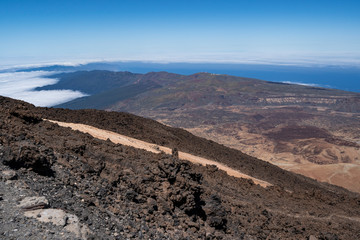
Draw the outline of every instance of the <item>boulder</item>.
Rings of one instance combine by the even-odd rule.
[[[46,208],[48,205],[49,204],[48,200],[44,197],[27,197],[23,199],[18,206],[23,210],[26,211],[40,209]]]
[[[83,239],[87,239],[87,236],[91,234],[90,230],[87,226],[80,223],[79,218],[75,215],[67,213],[64,211],[60,209],[39,209],[37,210],[29,211],[25,212],[25,216],[28,217],[36,218],[38,221],[42,222],[51,223],[55,225],[64,227],[65,230],[69,232],[73,232],[76,236]]]
[[[223,206],[222,206],[220,197],[216,195],[211,195],[209,199],[206,201],[206,205],[203,208],[207,217],[207,221],[210,226],[216,228],[214,229],[222,230],[226,230],[227,219],[226,218],[226,212]]]

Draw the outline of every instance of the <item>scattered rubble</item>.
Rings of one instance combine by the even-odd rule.
[[[0,160],[0,190],[3,194],[0,203],[0,238],[7,239],[199,239],[305,239],[314,236],[320,240],[329,239],[360,239],[360,199],[358,195],[332,187],[326,188],[322,184],[312,183],[304,177],[288,174],[290,183],[281,183],[265,188],[258,186],[250,180],[231,177],[221,170],[213,166],[199,166],[176,159],[164,153],[157,154],[93,138],[90,135],[70,130],[45,121],[25,121],[26,116],[25,112],[20,117],[9,114],[8,108],[18,108],[31,109],[31,106],[15,101],[0,98]],[[4,171],[15,171],[17,178],[13,180],[5,180]],[[246,164],[250,159],[244,160],[239,157],[239,164]],[[274,180],[282,170],[272,172]],[[19,154],[19,149],[26,149],[26,155]]]

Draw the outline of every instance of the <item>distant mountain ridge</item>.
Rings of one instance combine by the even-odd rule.
[[[134,83],[139,77],[140,74],[135,74],[128,72],[116,72],[106,71],[95,70],[91,71],[80,71],[68,73],[61,73],[48,76],[51,78],[56,78],[60,80],[59,82],[53,85],[49,85],[41,87],[36,88],[35,90],[52,90],[63,89],[78,90],[87,94],[91,95],[114,89]]]
[[[165,71],[180,74],[190,75],[199,72],[207,72],[219,74],[227,74],[235,76],[243,76],[277,82],[288,82],[306,84],[314,86],[330,87],[343,90],[350,91],[360,92],[360,68],[355,66],[338,66],[330,65],[326,66],[322,65],[305,66],[297,65],[280,65],[233,63],[201,63],[171,62],[165,63],[133,61],[115,61],[111,62],[105,61],[87,63],[70,65],[71,63],[33,67],[17,67],[1,70],[0,72],[27,71],[63,71],[67,72],[100,70],[117,71],[129,71],[135,73],[143,73]]]
[[[102,97],[107,90],[111,91],[110,95],[116,94],[116,88],[121,94],[125,90],[121,88],[130,85],[140,84],[146,82],[156,88],[162,87],[159,93],[153,94],[169,94],[169,90],[173,92],[182,90],[186,92],[193,92],[198,91],[205,99],[208,96],[218,98],[223,98],[222,105],[228,105],[246,102],[249,104],[261,105],[265,101],[276,105],[276,98],[279,98],[278,94],[287,93],[289,98],[293,97],[300,98],[300,96],[310,99],[301,103],[311,105],[313,100],[320,99],[317,103],[325,105],[330,105],[337,110],[341,110],[344,106],[344,101],[347,105],[351,101],[351,111],[360,112],[360,107],[359,103],[360,94],[340,90],[275,82],[264,81],[256,79],[246,78],[227,75],[222,75],[207,73],[198,73],[190,75],[182,75],[163,72],[152,72],[145,74],[136,74],[128,72],[116,72],[95,70],[90,72],[84,71],[58,74],[50,76],[61,80],[56,84],[35,89],[38,90],[49,90],[66,89],[77,90],[92,95],[81,99],[76,99],[70,102],[56,106],[73,109],[90,108],[95,108],[90,104],[85,104],[85,102],[94,102]],[[114,102],[112,104],[106,105],[101,105],[99,109],[104,109],[109,108],[118,103]],[[221,95],[219,89],[227,88]],[[228,93],[229,91],[233,93],[238,92],[229,97]],[[138,94],[128,94],[133,97]],[[225,94],[228,102],[224,99]],[[102,95],[96,96],[101,93]]]

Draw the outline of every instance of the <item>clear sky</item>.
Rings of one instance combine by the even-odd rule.
[[[239,62],[256,61],[260,62],[319,63],[360,64],[360,0],[336,0],[214,0],[120,0],[116,1],[104,0],[0,0],[0,63],[27,63],[39,61],[59,61],[84,59],[177,61]]]

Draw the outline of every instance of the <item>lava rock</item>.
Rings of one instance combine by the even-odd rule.
[[[23,199],[18,206],[23,210],[26,211],[38,209],[46,208],[49,204],[48,200],[44,197],[27,197]]]
[[[216,229],[226,230],[227,219],[226,218],[226,212],[224,208],[221,204],[221,200],[219,196],[215,195],[211,195],[209,200],[207,201],[205,206],[203,208],[206,214],[208,224]]]

